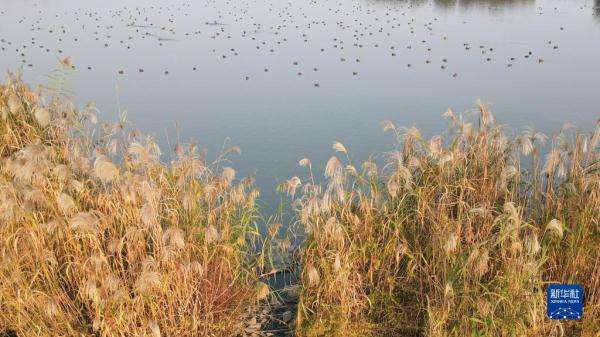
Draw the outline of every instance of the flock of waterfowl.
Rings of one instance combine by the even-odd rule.
[[[224,60],[243,56],[250,50],[274,55],[288,46],[295,50],[281,53],[287,58],[291,54],[297,55],[289,64],[289,69],[298,76],[319,71],[319,65],[314,60],[302,61],[305,51],[320,51],[324,58],[334,58],[347,65],[347,72],[355,76],[360,74],[353,65],[361,62],[361,58],[345,55],[348,50],[374,49],[398,59],[398,67],[414,68],[418,63],[401,61],[411,52],[418,52],[424,55],[420,64],[445,70],[455,79],[460,73],[448,58],[435,58],[431,53],[433,47],[438,48],[441,42],[461,45],[465,52],[480,53],[483,62],[503,65],[508,68],[523,60],[532,60],[540,64],[544,62],[543,54],[559,49],[560,32],[566,29],[563,25],[555,27],[556,40],[547,40],[547,48],[542,50],[523,49],[521,54],[503,58],[495,58],[495,47],[467,41],[458,41],[445,34],[436,16],[421,23],[411,16],[411,10],[423,6],[439,6],[451,8],[470,5],[471,0],[387,2],[355,0],[350,4],[335,0],[309,0],[301,2],[287,2],[283,4],[262,0],[206,0],[201,6],[215,14],[212,20],[202,20],[196,17],[197,4],[188,3],[170,4],[162,6],[126,5],[114,9],[94,10],[80,8],[49,13],[34,1],[35,15],[19,16],[0,9],[0,20],[14,20],[18,27],[28,31],[29,38],[18,40],[11,36],[12,31],[0,32],[0,53],[16,53],[23,66],[32,67],[36,66],[29,60],[32,53],[43,53],[60,58],[77,54],[79,48],[99,47],[106,50],[106,57],[110,58],[112,49],[119,48],[135,53],[135,49],[140,47],[141,42],[160,49],[170,43],[191,43],[195,48],[206,49],[217,58]],[[158,72],[168,76],[170,72],[168,65],[156,65],[151,70],[140,67],[132,69],[116,68],[114,73],[122,75],[132,72]],[[560,9],[557,7],[545,8],[529,0],[516,1],[531,5],[540,15]],[[488,1],[487,6],[490,11],[497,10],[504,1]],[[88,71],[95,70],[95,65],[87,64],[84,58],[76,63]],[[595,0],[592,10],[594,16],[599,14],[600,0]],[[254,76],[248,73],[239,75],[244,80],[251,80]],[[145,46],[141,58],[152,57]],[[190,65],[189,71],[197,71],[200,65]],[[207,39],[218,41],[218,45],[206,43]],[[267,73],[271,70],[266,63],[262,71]],[[584,10],[589,6],[585,3],[580,9]],[[314,82],[314,87],[320,87],[319,82]],[[461,24],[469,25],[465,19]]]

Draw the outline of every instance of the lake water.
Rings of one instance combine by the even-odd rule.
[[[274,205],[277,183],[294,175],[307,175],[296,163],[305,156],[311,159],[315,168],[322,168],[332,153],[332,141],[340,141],[347,147],[356,163],[394,146],[392,136],[381,131],[379,122],[388,119],[399,125],[418,126],[427,137],[443,131],[445,123],[441,116],[449,107],[458,113],[472,109],[477,98],[489,102],[497,119],[519,130],[529,126],[547,133],[568,121],[589,130],[600,116],[600,1],[542,1],[464,1],[267,0],[245,1],[59,0],[0,0],[0,68],[15,70],[21,67],[26,80],[34,85],[48,82],[44,75],[58,67],[58,60],[70,55],[77,71],[68,79],[78,104],[95,101],[102,119],[115,120],[124,109],[135,126],[156,136],[166,152],[168,142],[195,140],[214,159],[228,136],[243,152],[230,158],[240,177],[255,172],[264,203]]]

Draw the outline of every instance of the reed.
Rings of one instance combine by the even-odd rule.
[[[565,124],[551,139],[529,130],[517,136],[510,136],[494,119],[487,106],[480,104],[473,119],[448,111],[444,116],[450,121],[446,136],[424,139],[417,128],[399,128],[389,121],[383,123],[384,130],[392,132],[397,140],[397,149],[387,154],[382,167],[370,160],[355,168],[343,144],[334,143],[333,149],[338,153],[329,160],[325,169],[326,182],[317,185],[311,171],[305,180],[295,177],[283,183],[281,188],[291,195],[301,191],[293,200],[298,220],[308,238],[300,254],[302,281],[297,328],[298,336],[552,336],[600,336],[600,188],[600,120],[593,134],[584,134]],[[549,320],[546,315],[545,288],[555,282],[583,284],[586,296],[583,322],[563,323]],[[550,149],[542,149],[547,141]]]
[[[160,150],[151,137],[146,137],[129,127],[126,120],[98,125],[90,107],[79,110],[58,95],[45,96],[39,91],[31,91],[17,75],[11,74],[0,90],[0,309],[0,331],[26,336],[230,336],[246,334],[244,320],[265,294],[264,284],[258,281],[263,264],[256,240],[258,236],[255,201],[258,195],[251,179],[235,180],[235,170],[223,166],[224,161],[209,163],[199,156],[193,144],[176,145],[171,163],[160,162]]]
[[[387,120],[382,126],[395,137],[397,146],[380,161],[369,160],[356,167],[346,147],[337,141],[332,147],[336,154],[326,163],[324,184],[318,183],[309,158],[298,163],[308,170],[307,178],[293,177],[278,186],[290,198],[303,243],[298,249],[291,249],[295,238],[283,238],[280,232],[286,219],[280,215],[263,217],[255,203],[259,195],[250,178],[238,179],[222,156],[210,163],[199,155],[194,144],[176,144],[170,162],[161,161],[161,151],[152,138],[142,135],[125,121],[97,123],[91,106],[78,110],[59,91],[33,91],[12,73],[0,90],[0,314],[0,332],[26,336],[269,336],[264,330],[269,305],[299,300],[297,318],[288,309],[281,318],[300,336],[420,336],[437,337],[488,336],[600,336],[600,163],[600,121],[592,133],[582,133],[567,124],[549,138],[530,130],[513,137],[497,123],[486,105],[480,103],[474,117],[445,113],[449,125],[446,134],[426,140],[416,128],[399,128]],[[551,321],[546,317],[545,288],[552,283],[581,283],[586,295],[583,321],[570,323]],[[300,284],[277,294],[264,282],[278,262],[297,261]]]

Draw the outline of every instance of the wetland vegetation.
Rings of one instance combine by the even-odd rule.
[[[98,123],[90,107],[79,109],[69,101],[43,89],[32,90],[16,75],[10,75],[0,92],[0,332],[20,336],[248,336],[296,334],[300,336],[598,336],[600,309],[600,122],[592,132],[581,132],[567,123],[549,138],[532,130],[512,136],[493,116],[486,105],[480,102],[476,114],[468,116],[447,111],[448,131],[426,140],[415,127],[404,128],[387,121],[381,125],[397,139],[396,150],[386,154],[386,164],[352,162],[346,147],[337,141],[325,169],[326,181],[320,185],[308,158],[298,163],[308,171],[306,177],[292,177],[278,186],[294,210],[289,232],[301,230],[305,240],[294,248],[283,226],[262,214],[256,203],[259,194],[251,178],[238,178],[224,158],[233,146],[215,161],[207,162],[192,144],[174,144],[170,163],[161,161],[159,148],[151,137],[140,134],[125,120]],[[581,283],[586,291],[584,320],[571,322],[549,321],[545,311],[545,288],[552,283]],[[276,272],[275,255],[288,256],[299,282],[281,291],[272,290],[264,278]],[[273,318],[270,309],[285,297],[294,297],[298,308]],[[287,323],[289,331],[268,331],[265,322],[275,320]]]

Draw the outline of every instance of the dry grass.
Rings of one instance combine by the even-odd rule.
[[[388,121],[382,126],[397,137],[397,150],[389,153],[382,168],[371,160],[356,168],[342,143],[333,143],[337,155],[327,162],[325,185],[316,184],[310,159],[300,160],[310,173],[306,180],[294,176],[279,187],[290,195],[307,240],[298,252],[301,281],[296,329],[298,336],[571,336],[600,337],[600,152],[600,123],[593,134],[582,134],[567,125],[549,139],[531,130],[511,138],[494,120],[486,105],[479,105],[475,126],[466,118],[448,112],[449,128],[446,136],[425,140],[416,128],[398,128]],[[67,101],[33,92],[12,74],[0,89],[0,313],[0,330],[24,336],[229,336],[255,332],[260,326],[255,317],[244,321],[260,304],[272,299],[268,285],[259,281],[262,273],[271,271],[276,250],[290,250],[290,241],[279,236],[281,216],[274,216],[261,241],[258,237],[256,197],[252,179],[235,179],[235,171],[220,159],[210,164],[197,155],[194,145],[176,145],[171,163],[161,162],[158,146],[122,121],[97,125],[91,107],[78,111]],[[583,284],[586,298],[583,322],[561,323],[546,319],[545,286],[554,282]]]
[[[299,336],[572,336],[600,336],[600,154],[600,122],[593,134],[581,134],[567,124],[550,139],[546,159],[539,158],[546,137],[530,131],[515,137],[508,137],[485,105],[480,104],[475,125],[450,111],[444,115],[450,121],[447,136],[425,140],[416,128],[398,128],[390,122],[383,122],[383,129],[395,133],[398,143],[397,150],[387,154],[384,167],[378,168],[372,160],[357,168],[353,166],[343,144],[335,143],[333,148],[344,160],[332,156],[325,170],[327,180],[325,186],[315,185],[312,173],[303,181],[295,177],[280,186],[291,195],[301,190],[294,202],[299,220],[308,236],[301,258],[303,288],[299,304],[298,332]],[[586,298],[583,322],[557,323],[546,318],[545,286],[554,282],[583,284]],[[306,158],[300,165],[311,167]]]
[[[257,295],[264,296],[263,284],[257,282],[261,268],[260,251],[256,251],[255,202],[258,192],[252,188],[252,179],[237,181],[232,168],[221,168],[222,162],[208,164],[196,154],[194,145],[177,145],[171,164],[159,161],[160,151],[152,139],[128,128],[126,121],[96,125],[92,109],[76,110],[70,103],[32,91],[15,75],[10,75],[5,85],[0,87],[0,283],[0,331],[11,331],[23,336],[230,336],[240,333],[243,317],[257,305]]]

